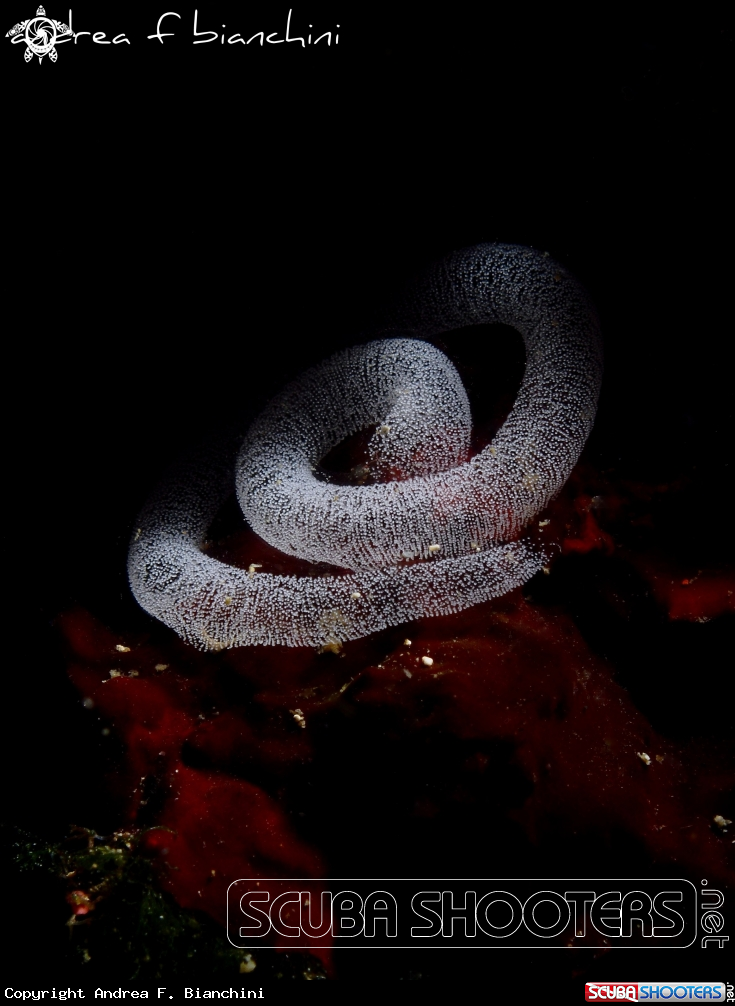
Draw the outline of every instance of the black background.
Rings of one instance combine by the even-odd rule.
[[[258,408],[291,376],[357,336],[411,275],[452,248],[495,239],[546,249],[584,282],[598,306],[606,342],[606,379],[591,452],[635,478],[654,481],[685,472],[693,480],[680,521],[679,558],[721,564],[733,538],[727,481],[732,434],[727,196],[725,69],[731,43],[719,18],[699,8],[684,11],[524,9],[514,15],[488,5],[305,5],[293,8],[292,34],[340,27],[339,46],[192,44],[193,7],[181,7],[163,28],[176,34],[163,44],[148,39],[166,5],[85,4],[73,7],[73,29],[127,34],[132,44],[97,45],[87,36],[58,46],[58,61],[23,63],[24,46],[4,41],[6,84],[6,259],[5,460],[7,611],[6,810],[21,825],[52,829],[88,812],[100,784],[88,762],[84,716],[54,657],[53,617],[61,608],[80,602],[109,622],[131,617],[123,564],[134,515],[166,465],[193,437]],[[285,32],[284,5],[200,4],[199,29]],[[31,2],[7,7],[7,28],[33,14]],[[694,714],[724,727],[725,711],[697,708]],[[46,5],[48,15],[66,22],[67,10]]]

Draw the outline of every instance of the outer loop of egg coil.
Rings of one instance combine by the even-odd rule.
[[[544,551],[518,536],[566,483],[593,425],[602,374],[601,342],[595,312],[581,286],[552,259],[525,247],[482,244],[450,255],[411,289],[379,339],[338,352],[288,385],[258,416],[241,443],[229,436],[192,454],[168,474],[138,518],[129,553],[128,570],[132,590],[140,605],[194,646],[211,650],[248,645],[324,646],[354,639],[403,622],[456,612],[522,585],[548,562]],[[456,369],[443,353],[423,339],[470,324],[512,325],[524,338],[526,369],[513,409],[488,448],[470,458],[471,419],[468,398]],[[253,531],[281,552],[312,562],[328,563],[354,572],[332,576],[279,575],[233,567],[206,556],[201,549],[212,520],[234,485],[241,508]],[[318,479],[314,471],[328,452],[348,436],[369,428],[369,470],[385,481],[339,488]]]

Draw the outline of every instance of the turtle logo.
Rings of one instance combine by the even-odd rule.
[[[26,62],[31,61],[34,55],[38,56],[40,63],[46,54],[52,62],[56,62],[58,55],[55,46],[58,40],[65,41],[74,34],[69,26],[59,21],[47,17],[43,6],[39,6],[35,17],[19,23],[6,33],[6,37],[10,37],[14,44],[25,40],[27,46],[24,56]]]

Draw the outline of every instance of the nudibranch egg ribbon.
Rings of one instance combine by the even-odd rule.
[[[503,594],[529,580],[548,560],[543,551],[517,536],[562,488],[578,458],[594,422],[602,374],[601,342],[596,314],[585,292],[572,276],[547,256],[520,246],[488,244],[457,251],[434,267],[407,295],[375,341],[345,349],[299,376],[268,404],[242,440],[224,434],[218,443],[198,449],[170,472],[139,515],[129,552],[128,571],[132,592],[141,606],[198,648],[214,650],[245,645],[325,646],[353,639],[411,620],[452,613]],[[512,326],[522,334],[526,355],[525,372],[513,409],[490,445],[470,458],[471,415],[466,392],[452,363],[425,339],[467,325],[495,323]],[[259,536],[280,551],[313,562],[326,562],[354,572],[335,576],[286,576],[231,567],[200,551],[213,518],[234,487],[246,521]],[[327,452],[351,434],[374,426],[369,446],[370,468],[387,481],[339,488],[316,478],[315,469]]]

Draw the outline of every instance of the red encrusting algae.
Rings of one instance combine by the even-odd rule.
[[[299,832],[293,791],[330,777],[324,762],[349,762],[343,722],[358,723],[371,746],[399,735],[396,751],[426,750],[451,738],[471,752],[463,768],[473,773],[515,771],[526,781],[503,813],[537,845],[585,836],[602,849],[624,833],[657,865],[727,885],[735,880],[726,860],[728,837],[716,823],[728,780],[694,751],[679,747],[655,731],[605,661],[592,652],[571,617],[560,608],[535,604],[517,592],[457,614],[386,632],[320,653],[303,648],[247,647],[205,656],[170,635],[155,645],[147,637],[119,639],[83,610],[66,613],[60,624],[72,651],[68,672],[81,694],[110,724],[125,744],[124,761],[111,783],[129,824],[159,825],[171,831],[151,831],[163,885],[183,907],[204,910],[224,925],[227,887],[235,879],[311,877],[315,893],[330,864]],[[705,621],[733,608],[733,577],[710,570],[689,574],[656,560],[657,548],[631,547],[631,536],[653,527],[647,505],[667,487],[613,487],[590,469],[579,466],[565,491],[534,526],[530,534],[553,554],[614,556],[638,570],[671,620]],[[246,529],[207,544],[207,553],[233,564],[282,574],[335,575],[335,569],[304,564],[269,547]],[[476,801],[477,822],[482,822],[482,788],[468,795],[460,781],[441,796],[448,806],[438,809],[425,797],[431,770],[418,761],[401,796],[415,818],[453,811],[454,801]],[[396,828],[391,809],[372,804],[364,809],[386,833]],[[505,769],[489,763],[486,750],[499,742],[511,753]],[[340,805],[337,797],[329,806],[327,831],[340,833]],[[312,952],[330,966],[329,942],[315,937]],[[440,864],[444,877],[458,872],[451,863]],[[73,902],[76,913],[87,910],[83,899]]]
[[[591,653],[572,621],[560,611],[540,610],[516,592],[499,601],[413,627],[411,644],[398,643],[376,663],[363,643],[347,644],[344,659],[284,648],[235,650],[214,656],[194,655],[177,640],[164,649],[125,637],[131,652],[123,660],[114,649],[119,640],[83,611],[68,613],[61,624],[75,654],[69,670],[76,687],[113,726],[125,743],[125,762],[115,784],[131,824],[141,820],[172,829],[170,839],[159,833],[162,884],[184,908],[202,909],[224,924],[227,886],[236,878],[325,877],[325,861],[299,835],[278,798],[243,777],[250,771],[267,774],[278,791],[277,780],[325,755],[311,737],[322,738],[346,691],[359,714],[398,711],[402,731],[420,743],[428,736],[452,736],[466,742],[501,741],[507,743],[531,790],[520,807],[507,810],[534,843],[565,835],[626,833],[646,848],[653,862],[675,864],[678,871],[731,883],[733,877],[726,863],[725,838],[711,826],[723,780],[708,774],[652,729],[605,663]],[[255,690],[248,702],[221,711],[217,666],[239,673]],[[329,952],[324,940],[315,940],[314,952],[328,962]],[[186,763],[199,757],[217,768],[204,770]],[[110,663],[132,665],[110,678]],[[416,795],[424,783],[416,778]]]
[[[181,758],[184,743],[196,743],[200,730],[206,739],[212,730],[201,710],[208,706],[206,666],[197,674],[177,673],[167,661],[175,661],[177,654],[167,654],[143,644],[128,647],[137,667],[110,675],[110,663],[123,663],[119,640],[85,611],[78,610],[62,616],[61,625],[73,654],[68,673],[88,705],[110,721],[125,744],[125,759],[111,784],[124,806],[127,825],[139,824],[142,820],[171,830],[151,833],[161,865],[161,882],[182,907],[205,911],[222,924],[226,924],[227,888],[234,879],[323,877],[324,867],[319,855],[297,836],[278,802],[257,786],[235,775],[189,767]],[[315,938],[311,952],[329,965],[329,940]],[[281,894],[281,884],[263,884],[263,889]],[[232,747],[239,731],[231,729],[228,740]],[[322,888],[316,883],[305,888],[317,893]],[[288,905],[281,915],[289,922]]]

